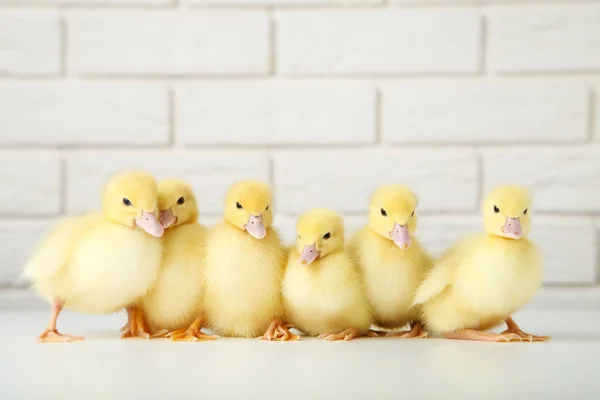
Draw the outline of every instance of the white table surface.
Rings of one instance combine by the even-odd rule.
[[[86,335],[86,341],[69,344],[37,344],[34,339],[46,323],[48,313],[38,310],[0,310],[0,399],[171,399],[175,398],[234,399],[274,398],[291,399],[370,399],[407,398],[430,399],[600,399],[600,311],[546,310],[525,310],[514,317],[527,332],[555,336],[549,343],[484,343],[446,340],[438,338],[405,340],[393,338],[368,338],[347,342],[325,342],[314,339],[285,343],[268,342],[252,339],[221,339],[213,342],[183,343],[164,340],[120,340],[117,330],[124,323],[124,315],[92,316],[65,312],[59,321],[59,328],[66,333]]]

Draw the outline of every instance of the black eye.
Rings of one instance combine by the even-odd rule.
[[[236,202],[236,206],[238,209],[242,209],[243,208],[241,204],[238,202]]]
[[[528,210],[529,209],[525,209],[523,213],[526,214],[527,214]]]
[[[495,213],[499,213],[500,211],[500,209],[496,206],[494,204],[494,211]]]
[[[127,206],[132,206],[132,204],[130,200],[126,198],[123,198],[123,204]]]
[[[177,202],[178,205],[180,205],[184,204],[185,200],[184,197],[180,197]]]
[[[269,210],[269,206],[267,206],[265,210],[265,211]]]
[[[301,237],[298,233],[298,239],[301,239]]]
[[[411,215],[411,217],[414,216],[415,212],[414,210]]]
[[[329,233],[326,233],[323,237],[323,239],[329,239],[331,237],[331,233],[327,232]]]
[[[381,210],[381,214],[382,216],[386,216],[388,215],[386,211],[382,208]]]

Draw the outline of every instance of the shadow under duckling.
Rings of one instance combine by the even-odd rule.
[[[420,323],[418,307],[412,307],[415,292],[431,267],[433,261],[414,236],[418,222],[416,213],[417,197],[409,188],[399,185],[384,185],[375,191],[370,202],[368,224],[353,236],[350,248],[362,272],[367,296],[371,305],[375,324],[381,328],[398,329],[410,323],[410,331],[389,332],[385,335],[405,338],[418,338],[427,336]],[[382,332],[375,332],[379,334],[386,334]]]
[[[204,305],[207,315],[208,327],[220,336],[247,337],[257,337],[261,335],[268,340],[288,340],[297,338],[291,334],[282,321],[283,311],[281,289],[286,255],[284,246],[278,234],[272,226],[272,192],[266,184],[258,181],[241,181],[231,187],[226,196],[224,221],[212,228],[208,236],[205,278],[205,290]]]
[[[310,336],[317,336],[326,340],[350,340],[368,333],[372,322],[371,310],[363,289],[360,273],[352,258],[344,248],[344,227],[342,218],[334,211],[323,209],[316,209],[303,214],[297,221],[297,245],[290,252],[283,282],[284,307],[286,320],[296,328]]]
[[[35,289],[52,304],[51,316],[47,327],[37,339],[41,342],[67,342],[84,339],[81,337],[59,333],[56,327],[58,316],[63,308],[80,312],[103,314],[112,313],[136,303],[137,299],[146,293],[155,281],[161,264],[162,248],[159,237],[163,235],[163,228],[158,221],[157,188],[155,179],[145,172],[131,171],[117,174],[106,185],[103,196],[103,213],[65,219],[46,237],[24,269],[24,275],[31,280]]]
[[[204,322],[204,313],[202,307],[203,277],[208,229],[197,222],[199,214],[195,196],[192,189],[186,182],[176,179],[170,179],[159,182],[158,189],[159,208],[161,212],[159,221],[166,230],[162,238],[163,248],[163,261],[155,284],[139,302],[141,311],[153,337],[170,337],[176,341],[214,340],[217,336],[210,336],[200,332]]]
[[[494,188],[483,204],[484,225],[486,233],[464,239],[451,247],[436,264],[417,292],[414,303],[420,304],[426,328],[430,331],[443,334],[446,338],[497,342],[524,341],[545,341],[550,337],[525,334],[510,316],[527,303],[541,284],[541,260],[537,246],[526,238],[530,230],[531,195],[523,188],[511,185],[505,185]],[[500,334],[485,331],[502,323],[506,323],[508,329]]]

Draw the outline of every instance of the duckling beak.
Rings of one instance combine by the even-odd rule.
[[[158,221],[162,226],[165,230],[171,226],[175,223],[176,223],[177,219],[169,208],[160,212]]]
[[[135,220],[135,224],[141,228],[149,234],[156,237],[161,237],[164,232],[164,228],[159,222],[154,214],[148,212],[142,211],[141,217]]]
[[[507,217],[505,224],[502,229],[503,233],[508,237],[514,239],[520,239],[523,237],[523,233],[519,218],[513,218]]]
[[[244,227],[248,233],[252,236],[257,239],[263,239],[266,235],[266,229],[264,225],[262,216],[256,216],[250,215],[248,222]]]
[[[320,254],[317,250],[315,244],[305,246],[300,256],[300,262],[304,265],[308,265],[310,264],[318,258]]]
[[[412,242],[408,228],[408,224],[402,225],[395,223],[393,229],[389,233],[390,238],[393,240],[396,245],[402,249],[406,250],[411,246]]]

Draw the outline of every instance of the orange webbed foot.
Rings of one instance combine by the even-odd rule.
[[[50,330],[48,329],[43,332],[36,338],[39,343],[66,343],[85,340],[84,336],[70,335],[63,334],[59,333],[56,329]]]

